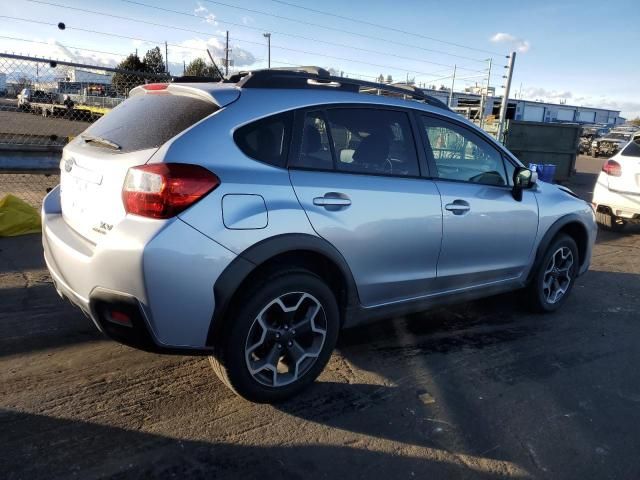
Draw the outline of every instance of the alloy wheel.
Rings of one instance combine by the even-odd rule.
[[[321,303],[312,294],[301,292],[292,292],[281,295],[269,302],[255,318],[249,330],[245,346],[245,357],[248,370],[254,379],[264,385],[271,387],[280,387],[293,383],[309,371],[321,353],[327,333],[327,322],[326,315]]]
[[[543,281],[543,294],[547,302],[551,304],[557,303],[566,293],[572,281],[571,273],[574,262],[573,253],[568,247],[559,247],[551,257],[544,272]]]

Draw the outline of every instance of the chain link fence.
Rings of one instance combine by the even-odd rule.
[[[80,134],[93,122],[124,101],[133,87],[150,82],[167,81],[168,75],[160,73],[128,71],[114,68],[11,54],[0,53],[0,198],[9,193],[15,195],[38,208],[46,191],[57,183],[58,176],[50,174],[62,149],[71,139]],[[29,173],[15,173],[28,170]]]

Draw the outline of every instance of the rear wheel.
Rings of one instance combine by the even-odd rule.
[[[552,242],[540,264],[528,288],[528,293],[530,304],[535,311],[542,312],[551,312],[560,308],[567,298],[572,288],[578,271],[579,263],[578,251],[575,241],[567,235],[561,234]]]
[[[627,222],[620,217],[614,215],[610,210],[606,211],[600,211],[602,210],[596,212],[596,221],[600,227],[606,230],[618,232],[622,230],[626,226]]]
[[[263,403],[270,403],[284,400],[296,394],[314,381],[324,368],[336,343],[340,323],[337,302],[330,288],[317,276],[305,270],[297,270],[270,275],[254,291],[246,293],[236,313],[228,316],[226,329],[216,347],[216,355],[209,358],[213,368],[223,382],[236,393],[248,400]]]

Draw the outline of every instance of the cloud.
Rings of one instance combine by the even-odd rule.
[[[570,99],[574,96],[571,91],[566,91],[548,90],[543,88],[537,87],[531,87],[523,90],[522,94],[524,98],[531,99],[543,99],[546,101],[557,101],[561,99]]]
[[[97,52],[92,52],[70,48],[63,45],[56,41],[52,41],[51,45],[53,49],[53,56],[59,59],[79,63],[109,67],[116,67],[122,59],[123,56]]]
[[[243,16],[242,19],[242,23],[245,25],[250,25],[255,23],[255,19],[253,17],[249,16]]]
[[[170,47],[169,54],[171,60],[175,61],[176,56],[182,61],[189,62],[198,57],[209,59],[206,50],[208,49],[216,61],[225,56],[224,45],[223,41],[215,37],[211,37],[208,39],[191,39],[180,42],[177,46]],[[233,60],[233,67],[246,67],[254,64],[258,61],[251,52],[231,43],[230,48],[230,59]]]
[[[621,115],[626,118],[633,118],[640,117],[640,101],[613,98],[605,95],[598,96],[581,94],[565,90],[551,90],[539,87],[531,87],[522,90],[522,98],[530,100],[540,100],[550,102],[558,102],[561,100],[566,100],[567,104],[579,106],[601,108],[621,111]]]
[[[203,18],[206,23],[213,25],[217,25],[216,18],[214,14],[210,12],[208,8],[204,7],[201,3],[198,3],[198,6],[195,8],[194,13],[197,16]]]
[[[511,45],[520,53],[525,53],[529,51],[531,45],[528,40],[522,39],[513,35],[508,33],[498,32],[491,37],[490,41],[494,43],[506,43]]]

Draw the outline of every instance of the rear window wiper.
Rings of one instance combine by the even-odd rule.
[[[93,143],[108,147],[116,150],[120,150],[122,148],[117,144],[109,140],[105,139],[101,137],[85,134],[81,134],[80,137],[87,143]]]

